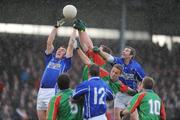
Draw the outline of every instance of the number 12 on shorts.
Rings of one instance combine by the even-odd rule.
[[[94,102],[95,106],[97,104],[105,104],[105,102],[103,100],[105,96],[105,88],[101,88],[103,87],[99,88],[95,87],[94,90]]]

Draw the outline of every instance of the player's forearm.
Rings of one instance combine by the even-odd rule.
[[[53,43],[57,32],[57,28],[53,28],[53,29],[48,37],[47,42],[46,52],[45,50],[46,54],[48,54],[52,53],[52,52],[54,48]]]
[[[79,32],[80,38],[80,43],[82,47],[85,52],[89,49],[93,49],[93,42],[92,41],[86,32]]]
[[[78,54],[83,62],[84,64],[89,65],[91,64],[91,61],[90,60],[80,48],[77,50]]]
[[[128,88],[128,89],[126,93],[132,96],[136,95],[138,92],[137,90],[134,90],[129,87]]]
[[[104,60],[109,61],[107,60],[108,56],[105,52],[100,51],[99,54]]]
[[[55,28],[55,26],[48,37],[47,44],[48,45],[52,45],[56,36],[58,28]]]
[[[76,30],[74,28],[73,31],[70,37],[67,50],[66,55],[67,59],[68,58],[73,56],[73,45],[75,41],[76,35]]]
[[[102,51],[99,52],[99,53],[103,58],[104,59],[109,62],[112,63],[113,63],[114,59],[112,55]]]
[[[121,92],[129,94],[129,95],[133,96],[138,93],[137,91],[132,89],[126,85],[125,86],[122,82],[120,85],[120,90]]]

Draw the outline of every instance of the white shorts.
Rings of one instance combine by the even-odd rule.
[[[114,108],[118,108],[125,109],[128,105],[132,98],[133,97],[125,93],[118,92],[115,96],[114,103]]]
[[[87,119],[83,119],[86,120],[107,120],[106,116],[107,115],[103,114],[101,115]]]
[[[55,95],[55,88],[40,88],[38,93],[37,100],[37,107],[36,105],[37,110],[47,110],[50,99]]]

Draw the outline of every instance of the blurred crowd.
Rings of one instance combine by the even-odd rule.
[[[0,55],[1,53],[0,62],[0,107],[0,120],[37,120],[36,109],[36,99],[40,81],[42,73],[44,69],[44,51],[46,47],[46,37],[38,37],[15,35],[6,35],[0,37]],[[179,119],[178,113],[180,113],[180,54],[178,53],[180,50],[180,44],[174,44],[173,49],[169,52],[166,46],[162,47],[149,41],[128,41],[127,44],[133,47],[137,50],[137,57],[136,57],[141,64],[144,68],[147,74],[155,78],[156,82],[156,86],[155,90],[163,99],[165,103],[167,115],[168,120]],[[78,81],[81,79],[81,76],[83,64],[75,52],[73,58],[73,66],[69,73],[72,79]],[[115,55],[119,56],[117,43],[112,41],[104,40],[102,44],[108,45],[113,51]],[[56,48],[62,44],[67,45],[67,38],[62,38],[60,41],[58,37],[55,43]],[[94,44],[98,45],[103,41],[99,41]]]

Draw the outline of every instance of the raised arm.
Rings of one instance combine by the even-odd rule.
[[[49,36],[48,37],[47,41],[47,45],[45,53],[48,54],[52,53],[54,49],[53,43],[56,35],[57,33],[58,28],[54,27],[51,32]]]
[[[63,18],[58,20],[57,21],[57,22],[55,26],[53,28],[49,36],[48,37],[47,41],[47,45],[45,53],[48,54],[52,53],[54,49],[53,43],[54,41],[59,27],[63,25],[65,23],[65,19]]]
[[[90,60],[80,48],[77,49],[78,54],[83,62],[84,64],[89,65],[91,64],[91,61]]]
[[[70,37],[67,49],[66,56],[68,58],[72,57],[73,55],[73,45],[75,41],[76,35],[76,29],[73,29],[73,31]]]
[[[80,41],[80,43],[84,51],[87,52],[89,48],[90,49],[94,49],[92,48],[94,47],[92,41],[88,35],[86,31],[82,32],[79,31]]]
[[[93,43],[89,36],[88,35],[86,31],[86,25],[82,20],[78,19],[77,18],[74,22],[73,28],[74,27],[76,29],[78,29],[78,31],[80,39],[80,43],[83,50],[83,51],[87,52],[89,48],[90,49],[93,49]]]
[[[98,53],[103,59],[111,63],[115,62],[114,61],[114,57],[112,55],[101,50],[97,47],[95,47],[94,46],[93,51]]]

